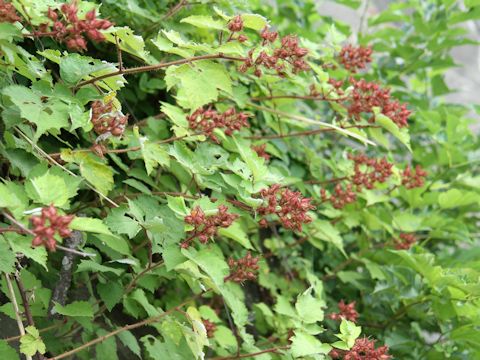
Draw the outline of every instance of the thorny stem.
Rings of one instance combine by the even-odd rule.
[[[192,301],[196,298],[204,294],[205,292],[196,295],[185,301],[175,307],[170,309],[159,315],[152,317],[146,319],[136,323],[130,324],[115,330],[105,335],[99,337],[81,345],[69,351],[65,352],[61,354],[47,359],[48,360],[59,360],[70,356],[90,347],[91,346],[102,342],[125,331],[135,329],[158,321],[164,317],[180,309]]]
[[[244,61],[247,59],[240,57],[228,56],[221,53],[218,54],[204,55],[183,59],[152,65],[122,69],[109,73],[81,82],[74,88],[77,89],[86,85],[91,84],[96,82],[113,76],[126,75],[160,70],[160,69],[174,65],[179,65],[189,63],[196,61],[214,59],[222,59],[236,61]]]

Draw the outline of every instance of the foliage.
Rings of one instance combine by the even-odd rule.
[[[472,43],[464,25],[480,16],[478,1],[420,0],[396,1],[358,30],[316,11],[314,1],[187,1],[105,0],[101,5],[83,1],[63,5],[57,0],[0,0],[0,101],[1,111],[0,256],[2,313],[16,321],[25,335],[0,341],[0,358],[15,358],[17,350],[30,358],[127,359],[390,359],[480,359],[479,214],[480,207],[479,140],[470,129],[473,108],[449,103],[441,97],[451,92],[443,74],[456,65],[450,55],[453,47]],[[359,0],[338,2],[357,9]]]

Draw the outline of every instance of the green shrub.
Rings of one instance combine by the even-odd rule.
[[[467,23],[480,17],[479,1],[394,1],[387,10],[367,19],[360,30],[319,13],[313,1],[187,1],[105,0],[101,6],[84,0],[66,4],[52,0],[0,0],[1,143],[0,230],[1,312],[16,321],[21,335],[0,340],[0,358],[71,359],[330,359],[480,359],[479,141],[469,128],[475,108],[447,103],[442,97],[452,91],[444,79],[445,72],[456,65],[451,56],[452,47],[477,43],[468,38]],[[359,0],[338,1],[357,9]]]

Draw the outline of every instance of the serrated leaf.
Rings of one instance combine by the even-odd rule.
[[[119,276],[123,273],[122,269],[115,268],[99,264],[91,260],[82,260],[78,266],[76,272],[110,272],[118,276]]]
[[[407,147],[410,152],[412,151],[410,144],[410,136],[406,128],[399,128],[396,123],[394,123],[391,119],[384,115],[376,112],[375,117],[375,121],[395,137]]]
[[[223,22],[218,20],[214,20],[211,16],[203,15],[194,15],[187,17],[179,21],[182,23],[187,23],[196,27],[206,29],[222,30],[226,27],[225,26]]]
[[[70,228],[75,230],[84,231],[102,234],[111,235],[113,236],[109,229],[100,219],[84,217],[75,217],[70,224]]]
[[[104,220],[108,227],[118,234],[126,234],[129,238],[133,238],[141,229],[139,223],[131,217],[125,215],[128,211],[128,208],[122,206],[122,207],[112,209],[109,214]]]
[[[25,329],[26,334],[20,338],[20,352],[28,356],[32,356],[36,353],[44,354],[46,351],[46,347],[43,341],[40,337],[39,332],[34,326],[27,326]]]
[[[297,330],[294,335],[291,339],[292,342],[290,350],[293,357],[298,358],[311,355],[322,354],[326,355],[331,349],[331,345],[321,343],[318,339],[311,335],[301,331]]]
[[[244,27],[259,31],[263,29],[267,26],[268,26],[268,22],[266,18],[258,14],[241,14],[241,19],[242,17]]]
[[[109,311],[111,311],[115,305],[119,303],[123,297],[124,289],[119,283],[115,282],[109,282],[104,284],[100,282],[97,286],[97,290],[100,297]]]
[[[28,199],[25,193],[24,187],[20,185],[13,182],[5,182],[4,184],[0,183],[0,207],[9,209],[14,215],[20,216],[28,205]]]
[[[60,59],[60,76],[65,82],[73,85],[95,72],[102,70],[111,68],[111,65],[105,62],[91,58],[92,57],[83,56],[79,54],[69,54]]]
[[[71,303],[64,306],[57,303],[55,304],[54,309],[56,312],[62,315],[74,317],[86,317],[93,318],[94,314],[94,310],[92,305],[85,301],[75,301]]]
[[[198,61],[193,64],[186,64],[178,66],[171,66],[167,69],[165,79],[168,91],[175,86],[177,87],[177,102],[183,107],[189,109],[196,109],[218,99],[219,89],[231,94],[232,90],[232,83],[230,78],[223,65],[207,60]]]
[[[14,253],[19,253],[43,266],[46,271],[48,271],[47,265],[48,255],[45,247],[36,247],[32,248],[32,241],[31,237],[23,236],[19,234],[14,234],[10,233],[12,234],[5,235],[9,241],[11,248]],[[4,252],[0,249],[0,258]],[[1,263],[6,261],[0,259],[0,264]]]
[[[15,270],[15,266],[16,258],[15,254],[10,248],[8,244],[4,238],[0,236],[0,272],[3,272],[8,274],[13,272]]]
[[[323,321],[324,315],[324,311],[322,310],[326,305],[325,301],[319,298],[312,295],[313,290],[312,286],[303,293],[299,295],[296,302],[295,307],[302,321],[308,324],[315,323],[319,321]]]
[[[27,181],[25,185],[25,189],[28,195],[33,201],[47,206],[51,204],[58,207],[63,207],[68,201],[68,196],[67,187],[64,180],[61,177],[52,175],[48,172],[41,176],[32,178]]]
[[[20,360],[19,356],[16,350],[10,346],[9,345],[6,340],[0,340],[0,356],[2,359],[15,360]]]

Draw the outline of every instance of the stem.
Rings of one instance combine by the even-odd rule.
[[[127,75],[144,72],[160,70],[160,69],[174,65],[179,65],[189,63],[196,61],[211,59],[222,59],[236,61],[245,61],[246,59],[241,57],[237,57],[229,56],[219,53],[220,54],[206,55],[196,56],[189,58],[183,59],[152,65],[123,69],[118,70],[114,72],[105,74],[85,81],[80,82],[74,89],[77,89],[86,85],[94,83],[100,80],[114,76],[123,75]]]
[[[240,354],[231,356],[221,357],[216,357],[209,360],[228,360],[241,359],[245,358],[258,356],[267,353],[275,353],[281,350],[286,350],[290,348],[289,344],[284,346],[280,346],[263,350],[257,352],[245,354]]]
[[[7,285],[11,299],[14,310],[15,316],[17,323],[18,328],[20,333],[20,337],[25,335],[25,331],[23,323],[21,318],[19,309],[12,284],[9,274],[5,273],[5,274]],[[32,356],[25,355],[26,359],[27,360],[32,360]]]
[[[131,151],[137,151],[141,150],[141,146],[135,146],[133,147],[121,149],[113,149],[107,150],[103,153],[111,153],[116,154],[123,153],[127,153]],[[192,136],[198,136],[197,134],[195,135],[186,135],[173,137],[163,140],[156,141],[153,143],[162,144],[173,142]],[[77,153],[90,152],[93,150],[89,149],[79,149],[77,150],[72,150],[72,153]],[[60,157],[62,153],[58,152],[56,153],[52,153],[48,155],[51,157]]]
[[[159,315],[152,317],[146,319],[136,323],[130,324],[115,330],[105,335],[92,340],[80,346],[69,351],[63,353],[59,355],[46,359],[47,360],[57,360],[65,358],[70,356],[90,347],[91,346],[104,341],[107,339],[125,331],[135,329],[158,321],[164,317],[178,310],[196,298],[202,295],[202,292],[185,301],[175,307],[170,309]]]
[[[347,98],[336,98],[338,99],[329,98],[319,95],[320,96],[307,95],[303,96],[299,95],[271,95],[273,96],[253,97],[250,99],[253,101],[261,101],[277,99],[289,99],[310,100],[322,101],[333,102],[339,102],[347,100]]]

